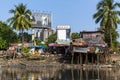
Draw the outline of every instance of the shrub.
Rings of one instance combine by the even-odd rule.
[[[30,55],[29,50],[31,50],[27,47],[21,46],[21,55],[24,57],[29,57]]]

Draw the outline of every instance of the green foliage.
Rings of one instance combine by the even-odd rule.
[[[76,32],[71,34],[71,39],[73,39],[80,38],[79,33]]]
[[[55,42],[57,39],[57,35],[58,34],[54,33],[53,34],[49,36],[47,41],[46,42],[47,46],[49,43],[55,43]]]
[[[10,28],[12,27],[10,27],[6,24],[5,23],[0,21],[0,36],[5,42],[6,40],[6,46],[10,45],[9,44],[9,43],[13,43],[18,41],[18,37],[16,33]]]
[[[41,45],[41,40],[39,39],[35,39],[36,45],[40,45],[39,46]]]
[[[30,17],[31,15],[31,11],[25,7],[27,6],[25,5],[21,3],[22,4],[15,5],[15,9],[11,9],[9,12],[15,15],[13,16],[7,20],[9,23],[9,24],[13,29],[18,30],[22,32],[22,44],[24,41],[24,34],[23,36],[24,29],[28,30],[31,26],[31,21]]]
[[[27,47],[21,46],[21,49],[22,53],[28,53],[30,49]]]
[[[108,46],[110,46],[110,36],[109,38],[110,34],[109,36],[110,32],[112,33],[112,46],[111,46],[114,51],[118,51],[118,44],[119,46],[117,39],[119,36],[118,32],[114,29],[111,29],[111,31],[109,31],[106,29],[104,35],[105,33],[105,41],[108,42]]]
[[[6,41],[4,40],[0,37],[0,49],[6,48]]]
[[[118,9],[119,7],[120,9],[120,3],[114,3],[114,0],[101,0],[97,5],[97,7],[96,7],[98,11],[93,15],[93,17],[95,20],[96,18],[95,23],[99,23],[100,21],[100,25],[101,27],[100,28],[105,31],[105,34],[104,34],[106,42],[107,42],[110,48],[116,48],[117,44],[116,46],[117,42],[117,40],[118,36],[116,30],[118,26],[118,25],[120,22],[119,16],[120,12]]]
[[[30,55],[29,51],[31,50],[27,47],[21,46],[21,53],[23,57],[29,57]]]
[[[24,37],[24,41],[27,42],[31,42],[31,35],[26,32],[23,33]],[[19,42],[21,42],[22,38],[23,37],[19,35]]]

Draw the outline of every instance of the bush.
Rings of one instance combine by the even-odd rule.
[[[2,49],[6,47],[6,40],[3,40],[0,36],[0,49]]]
[[[27,47],[22,46],[21,49],[21,55],[24,57],[29,57],[30,55],[29,50],[31,50]]]

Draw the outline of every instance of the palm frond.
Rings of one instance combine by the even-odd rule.
[[[103,0],[101,1],[97,4],[97,10],[101,9],[102,7],[103,9],[104,4],[103,6],[104,0]]]
[[[115,10],[116,7],[120,8],[120,3],[116,2],[113,6]]]
[[[94,14],[93,13],[93,18],[96,18],[103,13],[103,9],[100,9],[99,11]]]
[[[27,6],[22,3],[21,3],[17,5],[14,5],[15,9],[11,9],[10,12],[11,13],[13,13],[15,15],[7,20],[9,23],[13,28],[18,30],[25,29],[27,28],[28,30],[28,24],[30,28],[31,26],[30,22],[31,23],[30,17],[31,15],[31,11],[25,7]]]
[[[11,9],[10,11],[9,9],[9,13],[13,13],[14,15],[15,11],[16,10]]]

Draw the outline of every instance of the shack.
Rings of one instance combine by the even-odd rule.
[[[63,44],[51,43],[50,45],[49,43],[50,50],[51,48],[50,52],[54,54],[57,53],[55,54],[60,54],[64,56],[68,54],[68,51],[70,44]]]
[[[77,57],[77,63],[84,64],[82,63],[86,63],[87,64],[88,62],[95,63],[99,63],[100,58],[99,54],[101,53],[102,55],[107,48],[107,45],[104,40],[103,37],[103,31],[82,31],[84,32],[80,32],[80,38],[76,39],[73,40],[71,45],[72,47],[72,53],[71,51],[72,55],[72,59],[71,62],[72,64],[74,60],[75,61],[76,58],[74,57]]]
[[[56,39],[55,43],[48,44],[50,45],[48,46],[54,49],[52,49],[53,51],[51,52],[54,52],[58,54],[67,55],[69,47],[71,40],[70,36],[71,28],[69,25],[58,25],[56,29],[57,33],[57,41]]]

